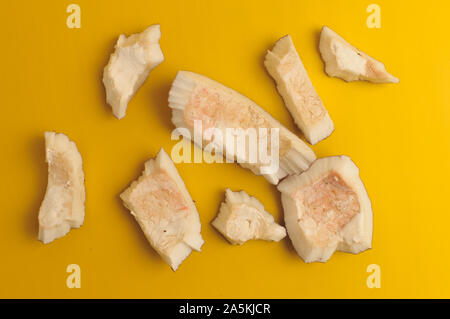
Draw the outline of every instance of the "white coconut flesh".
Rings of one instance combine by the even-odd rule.
[[[199,74],[185,71],[179,71],[169,93],[169,105],[172,109],[172,122],[178,128],[186,128],[190,133],[190,139],[194,138],[194,127],[195,121],[201,121],[203,132],[199,138],[202,142],[203,147],[212,142],[214,137],[205,135],[206,129],[215,128],[221,131],[222,136],[226,136],[226,128],[245,129],[254,128],[259,135],[259,128],[267,128],[267,154],[271,155],[271,129],[275,128],[279,130],[279,153],[274,155],[279,157],[279,165],[275,172],[265,173],[262,169],[268,163],[263,163],[259,157],[255,164],[247,161],[249,153],[245,154],[243,158],[232,160],[239,161],[242,166],[251,170],[258,175],[264,175],[270,183],[277,184],[279,180],[290,174],[298,173],[304,171],[316,158],[314,152],[299,138],[283,126],[253,101],[239,93],[217,82]],[[230,158],[229,154],[224,151],[220,155]]]
[[[83,224],[85,212],[84,204],[85,200],[84,174],[82,166],[82,159],[75,143],[62,133],[45,132],[46,161],[48,164],[48,182],[45,196],[40,208],[39,215],[39,240],[46,244],[67,234],[71,228],[78,228]]]
[[[136,219],[150,244],[171,267],[175,271],[181,263],[194,250],[200,251],[203,241],[200,233],[201,227],[199,216],[196,207],[170,157],[161,149],[156,159],[151,159],[145,163],[145,169],[141,177],[131,184],[129,188],[120,195],[125,205]]]
[[[266,55],[264,63],[268,72],[274,79],[277,85],[277,88],[295,122],[302,132],[309,143],[315,144],[327,137],[334,131],[334,125],[320,97],[314,87],[311,81],[296,49],[290,36],[288,35],[277,41],[273,48]]]
[[[348,82],[353,81],[364,80],[375,83],[398,83],[399,79],[387,72],[383,63],[375,59],[363,52],[359,50],[350,44],[335,32],[328,27],[324,26],[321,31],[319,47],[320,53],[325,64],[325,70],[328,75],[332,77],[338,77]]]
[[[269,212],[265,211],[264,206],[254,197],[248,195],[245,191],[235,192],[227,188],[225,202],[222,203],[218,215],[211,224],[231,243],[241,245],[249,240],[257,239],[269,241],[278,241],[282,239],[286,236],[285,228],[276,223],[273,217]]]
[[[151,25],[141,33],[133,34],[128,37],[121,35],[118,40],[115,46],[115,50],[111,56],[107,65],[104,69],[103,77],[103,81],[106,91],[107,102],[112,108],[114,114],[119,120],[125,116],[128,104],[137,91],[146,80],[151,70],[164,61],[164,56],[159,44],[161,33],[159,25]]]
[[[346,156],[336,156],[317,159],[306,172],[286,178],[278,187],[282,194],[282,204],[284,209],[286,229],[296,251],[305,262],[327,261],[336,250],[353,253],[358,253],[371,247],[372,235],[372,212],[370,200],[363,184],[359,176],[359,171],[355,164]]]

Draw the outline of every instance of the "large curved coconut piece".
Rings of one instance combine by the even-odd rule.
[[[256,239],[271,241],[278,241],[282,239],[286,236],[286,232],[285,228],[277,224],[274,220],[273,216],[265,210],[263,205],[254,197],[250,196],[245,191],[235,192],[227,188],[225,202],[222,203],[217,217],[213,220],[212,224],[230,243],[241,245],[249,240]]]
[[[221,151],[216,148],[216,152],[238,162],[244,167],[251,169],[256,175],[264,175],[270,183],[277,184],[279,180],[290,174],[298,173],[304,171],[316,158],[314,152],[299,138],[282,125],[254,102],[240,93],[202,75],[185,71],[179,71],[172,85],[169,95],[169,105],[172,109],[172,122],[178,128],[184,128],[188,130],[190,138],[195,137],[194,124],[200,120],[203,130],[199,139],[202,143],[201,147],[208,143],[214,142],[214,136],[205,134],[208,130],[214,128],[218,130],[223,137],[227,136],[227,129],[240,129],[244,130],[253,129],[257,132],[261,129],[267,129],[267,154],[271,154],[272,129],[278,130],[279,137],[277,141],[279,146],[278,153],[273,155],[279,160],[279,165],[271,171],[263,170],[269,165],[259,158],[253,162],[249,161],[248,150],[244,157],[236,159],[225,151],[226,147]],[[262,135],[258,133],[258,140]],[[262,149],[258,149],[260,155]],[[261,143],[257,144],[262,147]]]
[[[164,57],[159,44],[161,34],[159,25],[151,25],[140,34],[134,34],[128,37],[122,34],[119,38],[115,46],[115,51],[111,56],[109,62],[104,69],[103,77],[103,81],[106,91],[107,103],[111,105],[114,114],[119,120],[125,116],[128,103],[145,81],[150,71],[164,61]]]
[[[272,50],[268,51],[264,63],[269,74],[275,79],[278,90],[283,99],[285,104],[297,125],[301,130],[309,143],[315,144],[329,136],[334,131],[334,126],[332,121],[313,85],[302,62],[290,36],[287,35],[278,40]]]
[[[372,212],[370,199],[359,176],[359,169],[347,156],[335,156],[317,159],[306,172],[286,178],[278,187],[282,194],[282,203],[284,210],[286,229],[295,249],[302,259],[306,262],[326,262],[336,250],[352,253],[358,253],[367,249],[371,248],[372,234]]]
[[[120,196],[124,204],[131,212],[139,224],[150,244],[175,272],[181,262],[189,256],[192,250],[200,251],[204,242],[200,234],[201,226],[199,216],[195,205],[184,183],[172,161],[165,151],[161,149],[156,158],[146,162],[144,172],[138,180],[133,182]]]
[[[328,75],[332,77],[338,77],[348,82],[353,81],[364,80],[376,83],[398,83],[399,79],[387,72],[384,64],[352,46],[335,32],[328,27],[324,26],[321,31],[319,48],[322,58],[325,63],[325,70]]]
[[[71,228],[78,228],[83,224],[85,212],[84,201],[85,203],[85,196],[84,175],[82,165],[82,158],[75,143],[64,134],[52,132],[45,132],[46,161],[48,164],[48,182],[45,196],[40,208],[39,215],[39,240],[46,244],[67,234]]]

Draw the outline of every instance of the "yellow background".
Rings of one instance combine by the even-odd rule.
[[[0,132],[1,136],[0,297],[41,297],[210,298],[315,298],[450,297],[449,252],[450,106],[450,51],[448,19],[450,5],[444,1],[375,1],[381,8],[382,29],[368,29],[366,8],[373,1],[244,1],[144,1],[76,0],[70,1],[10,1],[2,3],[0,18],[2,37],[0,86],[2,91]],[[143,163],[163,146],[169,153],[175,142],[170,139],[172,128],[167,100],[170,85],[178,69],[190,70],[206,75],[249,96],[294,132],[299,133],[263,65],[264,52],[279,38],[287,33],[291,35],[312,80],[335,124],[336,130],[329,138],[313,147],[319,157],[340,154],[349,155],[359,167],[373,205],[374,217],[373,249],[358,255],[336,253],[327,264],[305,264],[295,253],[288,239],[275,243],[252,241],[240,247],[231,245],[210,225],[224,196],[224,189],[245,190],[259,199],[278,221],[283,222],[280,198],[275,186],[235,164],[185,164],[176,165],[199,209],[205,243],[201,253],[193,252],[175,274],[150,247],[136,222],[118,199],[118,195],[143,170]],[[63,132],[76,142],[83,157],[87,192],[85,225],[46,246],[37,240],[39,207],[44,195],[47,181],[43,135],[46,130]],[[161,23],[161,46],[167,60],[155,69],[130,103],[126,117],[119,122],[106,104],[101,75],[118,35],[138,32],[153,23]],[[317,49],[319,30],[326,24],[357,47],[385,63],[388,70],[401,79],[398,85],[377,85],[364,82],[348,83],[326,75]],[[82,275],[82,289],[67,289],[65,267],[71,263],[80,264]],[[66,7],[72,2],[81,5],[82,29],[68,29]],[[377,263],[381,268],[381,289],[368,289],[366,266]]]

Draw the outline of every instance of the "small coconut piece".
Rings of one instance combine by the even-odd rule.
[[[67,234],[71,228],[78,228],[83,224],[85,212],[85,197],[84,174],[82,166],[82,158],[75,143],[62,133],[49,132],[45,132],[46,161],[48,164],[48,182],[45,196],[39,211],[39,233],[38,237],[45,245],[50,242]]]
[[[151,25],[141,33],[133,34],[127,38],[123,33],[119,38],[115,46],[115,52],[111,55],[108,65],[104,68],[103,81],[106,91],[106,96],[107,102],[112,108],[114,114],[119,120],[125,116],[128,103],[145,81],[150,71],[164,61],[164,57],[159,44],[161,34],[159,25]]]
[[[277,224],[274,220],[273,216],[265,210],[263,205],[254,197],[248,195],[245,191],[234,192],[227,188],[225,202],[222,203],[217,217],[213,220],[212,225],[227,238],[230,243],[241,245],[249,240],[256,239],[271,241],[278,241],[282,239],[286,236],[286,232],[285,228]]]
[[[226,152],[226,146],[222,153],[218,149],[216,154],[224,155],[228,159],[238,161],[240,165],[251,170],[255,174],[265,176],[270,183],[277,184],[279,180],[290,174],[298,173],[304,171],[316,158],[314,153],[308,145],[282,125],[254,102],[236,91],[202,75],[185,71],[179,71],[172,85],[169,95],[169,105],[172,109],[172,122],[178,128],[184,128],[190,133],[187,137],[193,139],[196,144],[194,126],[197,121],[201,122],[203,130],[199,139],[201,143],[200,148],[212,142],[214,136],[209,136],[205,133],[212,128],[219,130],[222,136],[227,136],[227,129],[240,129],[244,130],[253,129],[257,132],[261,129],[267,129],[267,155],[277,157],[279,164],[271,173],[262,169],[268,165],[258,158],[256,162],[247,161],[249,154],[248,150],[244,157],[235,159]],[[271,154],[271,129],[278,129],[278,154]],[[258,140],[262,136],[258,134]]]
[[[175,272],[184,259],[188,257],[193,249],[199,252],[204,242],[200,234],[201,226],[199,216],[195,205],[181,177],[172,161],[165,151],[161,149],[156,158],[146,162],[144,172],[138,180],[133,182],[120,196],[124,204],[136,219],[150,244]]]
[[[312,144],[315,144],[329,136],[334,131],[334,125],[330,117],[312,83],[289,34],[277,41],[273,49],[267,52],[264,63],[268,72],[275,80],[279,92],[283,99],[285,104],[297,125],[303,133],[307,141]]]
[[[365,188],[359,176],[359,169],[347,156],[333,156],[316,160],[307,171],[299,175],[292,175],[279,184],[278,188],[281,192],[286,226],[288,234],[297,252],[305,262],[326,262],[336,250],[355,254],[371,248],[372,234],[372,212],[371,203]]]
[[[324,26],[321,31],[319,48],[322,58],[325,63],[325,70],[328,75],[332,77],[337,77],[349,82],[353,81],[364,80],[376,83],[398,83],[399,79],[387,72],[384,64],[352,46],[335,32],[328,27]]]

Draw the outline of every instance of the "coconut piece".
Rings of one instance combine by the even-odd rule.
[[[286,232],[285,228],[277,224],[274,220],[273,216],[265,210],[263,205],[254,197],[249,195],[244,191],[234,192],[227,188],[225,202],[222,203],[217,217],[213,220],[212,224],[219,232],[225,236],[230,243],[241,245],[247,241],[253,239],[258,239],[270,241],[278,241],[282,239],[286,236]]]
[[[267,52],[264,63],[268,72],[275,80],[279,92],[283,99],[286,106],[297,125],[303,133],[307,141],[312,144],[315,144],[329,136],[334,131],[334,125],[330,117],[314,87],[300,58],[289,34],[277,41],[273,49]]]
[[[133,34],[127,38],[123,33],[119,38],[115,46],[115,51],[111,56],[109,62],[104,69],[103,77],[103,81],[106,91],[106,96],[107,102],[112,108],[114,114],[119,120],[125,116],[128,103],[145,81],[150,71],[164,61],[164,57],[159,44],[161,34],[159,25],[151,25],[141,33]]]
[[[282,201],[287,231],[296,251],[305,262],[326,262],[336,250],[355,254],[371,248],[372,234],[372,212],[371,203],[365,188],[359,176],[359,169],[347,156],[333,156],[316,160],[306,172],[286,178],[278,187],[282,194]]]
[[[265,176],[270,183],[277,184],[279,180],[290,174],[298,173],[304,171],[316,158],[314,152],[299,138],[282,125],[254,102],[240,93],[202,75],[185,71],[179,71],[172,85],[169,95],[169,105],[172,109],[172,122],[178,128],[186,128],[190,133],[189,138],[195,137],[194,125],[195,121],[201,121],[203,128],[202,136],[198,139],[203,143],[197,146],[202,147],[213,140],[213,136],[208,136],[204,133],[211,128],[219,129],[222,136],[227,136],[226,130],[231,128],[244,130],[265,128],[268,132],[267,154],[271,154],[270,148],[271,129],[278,129],[279,139],[279,154],[274,154],[279,160],[279,165],[274,171],[268,173],[262,169],[267,165],[258,158],[256,162],[247,161],[248,157],[248,151],[245,158],[236,159],[240,165],[251,170],[255,174]],[[230,159],[236,160],[225,151],[220,154]]]
[[[364,80],[376,83],[398,83],[399,79],[387,72],[384,64],[352,46],[345,40],[335,32],[328,27],[324,26],[321,31],[319,48],[322,58],[325,63],[325,70],[328,75],[332,77],[338,77],[348,82],[353,81]]]
[[[67,234],[71,228],[78,228],[83,224],[85,212],[85,197],[84,174],[82,166],[82,158],[75,143],[62,133],[49,132],[45,132],[46,161],[48,164],[48,180],[46,193],[39,211],[39,233],[38,237],[45,245],[50,242]]]
[[[150,244],[167,263],[176,271],[181,262],[189,256],[192,250],[200,251],[204,242],[200,234],[201,226],[199,216],[195,205],[181,177],[172,161],[165,151],[161,149],[156,158],[148,160],[145,164],[145,170],[139,179],[131,184],[120,196],[124,204],[135,218],[140,226]]]

